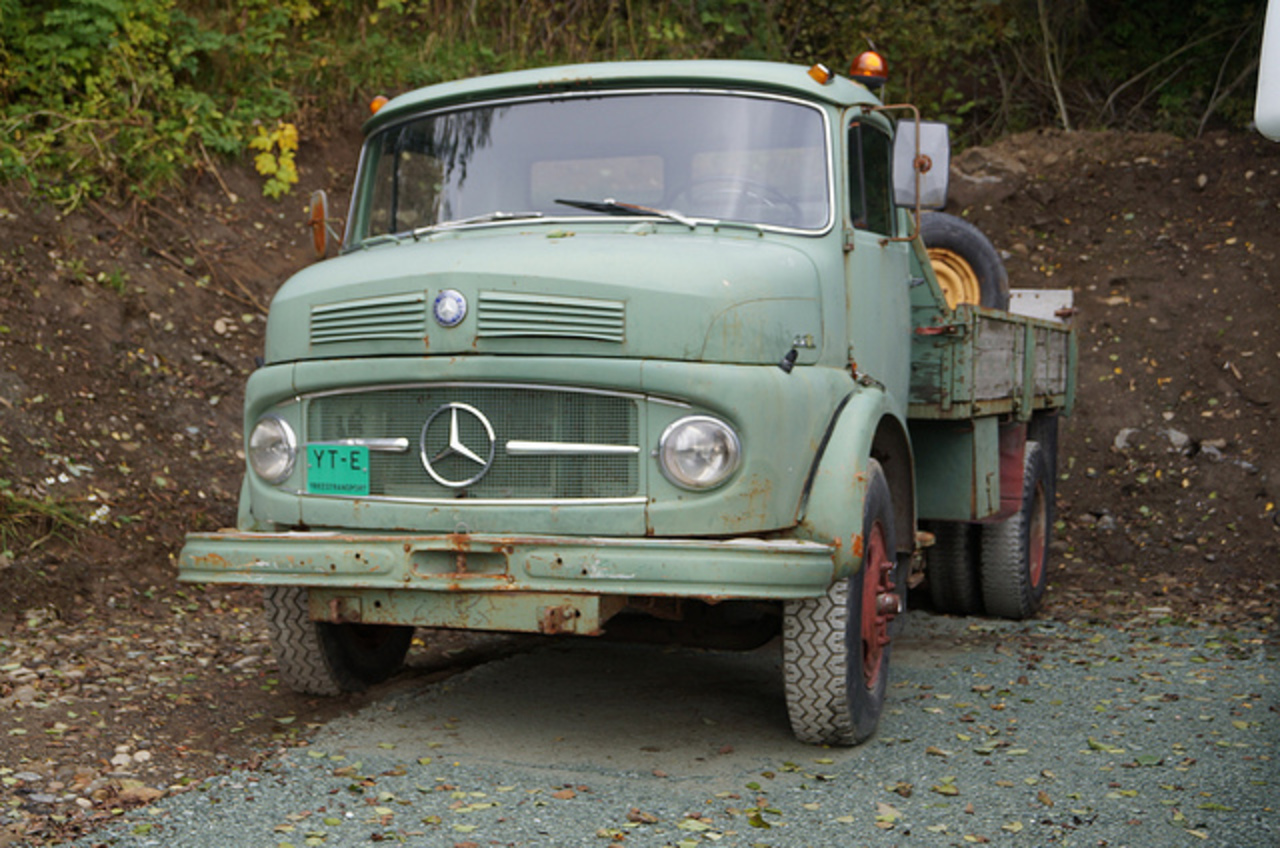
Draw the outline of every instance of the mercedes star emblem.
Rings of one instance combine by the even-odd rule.
[[[428,418],[422,429],[420,444],[421,461],[428,474],[437,482],[446,487],[458,489],[474,484],[484,476],[492,465],[495,453],[496,437],[491,423],[480,411],[465,403],[451,402],[438,407]],[[443,465],[451,470],[473,471],[472,475],[461,479],[450,479],[440,472]],[[476,424],[483,429],[483,436],[479,433]],[[488,444],[479,444],[486,437]],[[471,441],[471,448],[463,440]]]

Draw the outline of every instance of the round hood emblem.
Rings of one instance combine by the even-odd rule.
[[[491,423],[480,411],[465,403],[451,402],[438,407],[428,418],[423,427],[420,440],[420,457],[424,468],[435,481],[448,488],[459,489],[473,484],[481,479],[491,467],[495,453],[496,437]]]

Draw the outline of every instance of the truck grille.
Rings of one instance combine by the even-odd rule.
[[[384,446],[401,439],[399,450],[377,449],[370,452],[370,496],[415,499],[590,499],[632,497],[639,491],[638,406],[634,397],[562,389],[475,385],[437,384],[313,396],[307,409],[307,442],[371,442]],[[443,407],[446,422],[451,405],[463,405],[482,414],[493,428],[493,463],[480,479],[462,488],[443,485],[428,473],[422,459],[424,426]],[[471,452],[484,456],[490,437],[480,420],[468,412],[456,416],[458,440]],[[469,478],[480,466],[456,455],[433,461],[437,471],[451,481]],[[426,454],[433,459],[447,450],[446,426],[429,429]],[[560,450],[530,450],[527,446],[558,446]]]

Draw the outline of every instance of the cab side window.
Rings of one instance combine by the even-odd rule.
[[[849,126],[848,144],[850,159],[850,216],[855,228],[862,229],[889,236],[895,235],[892,176],[892,142],[887,134],[872,125],[855,122]]]

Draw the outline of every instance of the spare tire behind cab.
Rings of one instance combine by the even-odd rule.
[[[1010,298],[1007,273],[999,254],[984,234],[967,220],[941,212],[931,212],[921,216],[921,236],[948,304],[952,308],[961,303],[975,303],[984,307],[1007,310]]]

